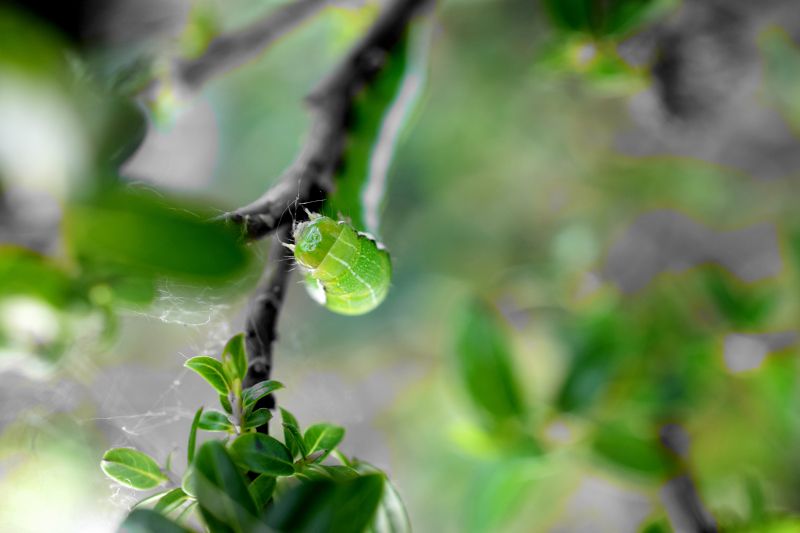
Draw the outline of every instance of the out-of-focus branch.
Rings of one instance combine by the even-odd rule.
[[[182,89],[191,91],[198,89],[210,79],[254,59],[270,44],[286,33],[312,16],[328,4],[329,0],[293,0],[272,11],[265,17],[240,30],[221,35],[213,40],[203,54],[196,59],[179,61],[175,68],[175,80]]]
[[[312,114],[312,126],[306,142],[299,155],[284,173],[277,184],[256,201],[229,214],[225,218],[243,226],[245,234],[250,238],[259,238],[290,222],[297,206],[321,202],[333,186],[332,176],[344,152],[349,114],[355,97],[381,70],[392,51],[401,40],[412,17],[424,7],[431,4],[433,0],[393,0],[382,12],[368,32],[351,50],[334,71],[313,90],[306,100]]]
[[[284,226],[276,235],[272,245],[266,270],[247,312],[245,331],[246,350],[248,355],[248,370],[243,386],[247,388],[270,378],[272,364],[272,346],[277,337],[277,323],[293,261],[292,253],[281,243],[288,242],[291,237],[289,226]],[[261,400],[257,407],[274,408],[274,398],[270,395]],[[268,431],[264,425],[264,432]]]

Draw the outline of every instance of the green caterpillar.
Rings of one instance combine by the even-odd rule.
[[[347,315],[359,315],[374,310],[385,298],[389,289],[391,278],[391,262],[388,252],[369,235],[358,232],[346,222],[337,222],[326,216],[310,214],[310,220],[297,225],[294,231],[294,256],[298,264],[307,271],[306,283],[310,296],[332,311]]]

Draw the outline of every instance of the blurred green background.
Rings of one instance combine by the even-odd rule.
[[[671,492],[675,479],[688,476],[715,523],[730,531],[800,531],[800,386],[796,342],[800,225],[796,209],[800,76],[799,23],[788,2],[769,1],[758,11],[744,2],[557,2],[448,0],[438,4],[429,27],[429,48],[414,66],[426,74],[425,86],[404,125],[390,170],[380,235],[393,257],[394,278],[387,302],[364,318],[339,317],[314,303],[294,276],[280,319],[273,375],[287,386],[276,398],[305,424],[326,420],[348,428],[342,450],[384,468],[399,488],[416,531],[672,531],[688,520]],[[266,258],[267,242],[241,249],[231,229],[206,223],[211,216],[250,202],[273,183],[301,147],[309,122],[301,100],[359,37],[378,11],[374,3],[330,7],[280,40],[256,60],[212,81],[195,97],[155,103],[159,116],[125,99],[119,74],[139,57],[155,58],[144,77],[159,76],[165,58],[195,53],[212,36],[260,17],[267,7],[263,2],[228,0],[166,8],[158,33],[64,54],[73,45],[44,23],[7,11],[0,18],[0,167],[4,247],[0,255],[0,398],[0,529],[10,531],[112,531],[136,496],[109,483],[97,465],[105,448],[132,445],[163,461],[172,453],[178,463],[194,410],[217,399],[181,363],[192,355],[213,354],[243,326],[244,308]],[[118,188],[110,161],[123,164],[119,174],[137,186]]]

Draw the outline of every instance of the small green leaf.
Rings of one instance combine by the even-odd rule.
[[[276,477],[265,474],[261,474],[254,480],[250,483],[249,488],[251,494],[259,509],[263,509],[271,498],[276,486]]]
[[[247,359],[244,338],[244,334],[240,333],[229,340],[223,350],[222,358],[224,365],[229,371],[229,375],[231,379],[237,378],[244,381],[247,371]]]
[[[198,426],[201,416],[203,412],[203,407],[199,408],[194,417],[190,429],[188,442],[187,449],[187,464],[191,464],[195,453],[196,445],[196,439]]]
[[[156,487],[168,481],[167,477],[162,473],[156,461],[146,454],[132,448],[115,448],[107,451],[103,456],[101,467],[105,474],[120,484],[139,490],[148,490]]]
[[[225,414],[221,412],[213,410],[202,412],[198,426],[201,429],[208,431],[233,431],[234,427]]]
[[[243,407],[245,411],[249,411],[260,399],[277,390],[283,388],[283,384],[279,382],[271,380],[263,381],[244,390],[242,394]]]
[[[194,371],[210,384],[218,393],[226,395],[231,388],[221,362],[209,356],[197,356],[191,358],[184,363],[184,366]]]
[[[144,509],[136,509],[127,516],[125,520],[120,526],[119,533],[191,533],[190,530],[186,529],[154,510]]]
[[[181,489],[187,494],[192,497],[196,497],[196,493],[194,467],[191,463],[185,471],[181,481]]]
[[[230,401],[227,396],[228,395],[220,394],[219,396],[219,400],[221,405],[227,414],[232,414],[232,407]]]
[[[163,495],[155,506],[154,510],[163,514],[166,515],[180,507],[189,497],[181,488],[176,488]]]
[[[272,417],[272,412],[268,409],[262,408],[256,410],[249,414],[247,416],[243,429],[257,428],[267,423]]]
[[[269,526],[280,531],[290,531],[294,533],[307,533],[323,531],[327,533],[362,533],[373,520],[384,489],[384,476],[379,474],[371,474],[340,482],[324,479],[306,481],[294,487],[276,501],[266,514],[266,519]]]
[[[254,472],[276,476],[288,476],[295,473],[293,459],[288,449],[279,441],[269,436],[256,433],[250,433],[238,437],[231,445],[231,450],[241,462]]]
[[[525,405],[514,372],[511,351],[507,334],[495,311],[483,302],[475,300],[466,308],[458,325],[456,336],[456,354],[462,380],[474,404],[497,421],[523,417],[525,413]]]
[[[281,413],[282,423],[284,430],[284,441],[289,449],[292,457],[296,457],[300,451],[298,444],[294,441],[296,440],[287,428],[287,425],[292,425],[296,428],[299,428],[299,423],[292,413],[283,408],[279,408]]]
[[[304,440],[299,428],[293,424],[288,424],[284,423],[284,437],[290,451],[295,450],[297,451],[292,453],[293,458],[298,452],[304,459],[308,454],[305,445]]]
[[[205,443],[201,446],[195,458],[194,467],[193,482],[201,513],[209,529],[223,531],[254,531],[259,523],[258,518],[259,512],[254,502],[243,477],[222,442],[213,440]]]
[[[308,464],[303,468],[302,472],[298,473],[297,477],[311,480],[318,479],[327,479],[335,481],[345,481],[359,477],[360,473],[350,466],[336,465]]]
[[[324,423],[315,424],[307,428],[304,437],[304,441],[307,453],[309,455],[317,451],[325,451],[326,453],[319,457],[319,461],[325,458],[343,439],[345,432],[344,428],[336,425]]]

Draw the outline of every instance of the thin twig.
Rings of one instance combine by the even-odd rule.
[[[176,66],[176,80],[183,89],[196,91],[210,79],[239,66],[257,57],[267,46],[298,25],[315,14],[328,4],[328,0],[297,0],[282,5],[263,18],[240,30],[222,35],[214,39],[203,54],[196,59],[180,61]]]
[[[298,156],[281,177],[276,185],[254,202],[229,214],[225,218],[242,225],[247,236],[254,239],[264,236],[292,220],[296,206],[320,203],[333,187],[332,176],[340,161],[345,148],[348,121],[355,96],[380,72],[389,56],[402,39],[413,16],[433,0],[395,0],[387,6],[365,36],[353,48],[333,72],[316,87],[306,99],[312,115],[312,126],[305,145]]]
[[[248,371],[243,384],[245,388],[269,379],[272,365],[272,346],[277,337],[277,323],[293,261],[292,252],[283,246],[281,242],[288,242],[291,237],[290,226],[285,226],[276,235],[270,251],[269,259],[265,273],[248,310],[245,327],[246,350],[248,355]],[[258,401],[257,408],[274,408],[274,398],[270,395]],[[264,432],[268,431],[267,426],[263,426]]]

